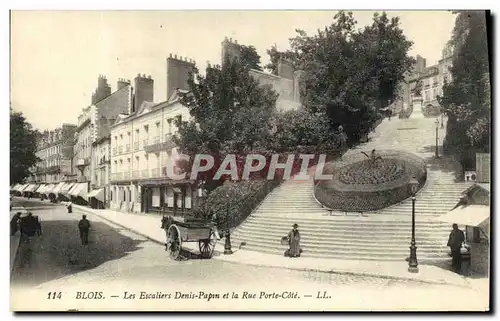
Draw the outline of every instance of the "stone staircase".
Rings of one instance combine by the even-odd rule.
[[[412,207],[410,199],[376,212],[358,213],[346,213],[324,209],[315,199],[313,182],[288,180],[269,194],[256,210],[233,233],[232,238],[235,244],[245,243],[244,249],[266,253],[282,255],[287,247],[280,244],[280,239],[290,231],[292,224],[297,223],[302,235],[301,246],[304,251],[302,255],[308,257],[366,260],[403,260],[408,257],[411,234],[411,219]],[[411,152],[424,159],[428,165],[428,176],[426,184],[418,193],[416,199],[416,238],[419,260],[448,259],[446,243],[451,228],[450,224],[439,222],[434,218],[451,210],[457,203],[461,194],[471,183],[455,183],[456,162],[447,158],[433,159],[435,139],[434,119],[385,120],[372,135],[368,142],[349,151],[346,156],[375,148],[379,150],[402,150]],[[445,130],[439,129],[440,136],[444,136]],[[438,137],[440,146],[443,138]]]

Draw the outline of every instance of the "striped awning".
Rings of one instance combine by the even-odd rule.
[[[87,199],[88,191],[88,184],[86,183],[77,183],[75,187],[68,193],[71,195],[77,197],[81,197],[85,199]]]
[[[65,185],[65,182],[60,182],[60,183],[56,185],[56,187],[52,190],[52,194],[53,193],[57,195],[59,193],[61,188]]]
[[[20,192],[24,192],[24,191],[29,185],[30,184],[25,184],[21,186],[18,190]]]
[[[43,194],[47,195],[48,196],[51,192],[52,194],[53,189],[57,186],[54,184],[49,184],[43,192]]]
[[[102,188],[100,189],[92,190],[88,195],[88,197],[89,199],[93,197],[102,202],[104,202],[104,189]]]
[[[69,195],[70,190],[77,184],[75,183],[71,182],[73,183],[68,183],[64,186],[61,189],[60,194],[67,195],[65,196]]]
[[[37,184],[31,184],[23,191],[28,192],[32,192],[36,190],[37,189],[39,185]]]
[[[47,185],[46,184],[42,184],[36,191],[38,193],[43,194],[44,190],[45,190]]]

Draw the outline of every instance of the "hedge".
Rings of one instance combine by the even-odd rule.
[[[215,213],[215,221],[220,229],[226,229],[229,223],[229,228],[233,228],[241,224],[272,190],[280,184],[282,180],[244,180],[234,182],[228,181],[211,192],[207,198],[195,209],[194,213],[195,217],[207,220],[212,220]]]

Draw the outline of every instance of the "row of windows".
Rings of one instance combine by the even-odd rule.
[[[144,125],[142,132],[139,128],[135,129],[134,141],[139,141],[142,133],[144,133],[142,138],[147,139],[150,135],[155,136],[161,136],[161,125],[160,127],[161,122],[157,120],[152,128],[154,131],[150,133],[150,128],[149,124]],[[178,115],[177,117],[167,119],[167,128],[165,129],[168,134],[173,134],[176,129],[174,119],[177,119],[178,121],[182,121],[182,115]],[[114,137],[114,146],[123,145],[124,141],[124,136],[129,142],[130,140],[131,132],[127,132],[126,137],[122,134],[116,135]]]
[[[132,169],[131,166],[131,158],[114,160],[111,171],[113,173],[122,171],[123,170],[128,170]],[[160,168],[162,164],[161,162],[162,158],[158,152],[152,156],[145,154],[143,157],[144,163],[149,165],[150,158],[154,164],[156,164],[155,168]],[[139,170],[139,164],[141,164],[141,156],[135,156],[134,168]],[[168,159],[170,159],[172,152],[167,152]],[[164,164],[168,160],[164,159]],[[125,164],[125,169],[124,167]]]

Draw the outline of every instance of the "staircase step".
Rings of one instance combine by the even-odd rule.
[[[359,248],[355,253],[350,249],[342,250],[344,249],[315,249],[303,247],[303,251],[302,256],[307,257],[344,258],[360,259],[383,260],[391,259],[396,260],[405,260],[409,255],[409,249],[398,251],[400,250],[388,252],[378,250],[374,251],[370,249],[366,251],[361,251]],[[241,248],[248,249],[254,248],[259,251],[266,250],[274,254],[283,254],[289,247],[280,245],[275,246],[267,244],[263,244],[249,243],[245,241],[247,243]],[[418,251],[420,249],[417,249],[417,255],[428,258],[449,258],[446,252],[434,254],[434,252]],[[235,238],[234,241],[235,245],[241,242],[242,240]]]
[[[313,235],[302,235],[301,240],[301,244],[319,245],[328,247],[335,246],[343,246],[352,248],[363,247],[398,247],[408,248],[411,240],[410,236],[398,238],[389,238],[380,240],[376,243],[373,242],[374,238],[343,238],[339,236],[320,237]],[[265,241],[271,244],[279,244],[281,239],[285,235],[259,233],[255,232],[240,232],[236,231],[231,235],[243,240],[250,241],[258,240],[259,241]],[[444,241],[438,242],[433,238],[428,239],[418,238],[417,247],[433,247],[446,248],[446,244],[447,238],[444,238]]]

